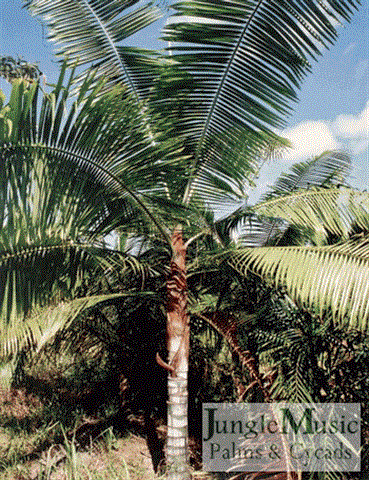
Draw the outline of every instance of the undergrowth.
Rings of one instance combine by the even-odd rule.
[[[101,420],[88,417],[79,409],[61,408],[61,401],[46,401],[42,403],[37,397],[22,390],[0,391],[0,479],[5,480],[134,480],[161,478],[153,475],[149,455],[142,455],[146,445],[143,438],[132,434],[115,432],[112,426],[108,426]]]

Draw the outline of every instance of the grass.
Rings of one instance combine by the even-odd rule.
[[[25,452],[22,444],[13,444],[12,448],[14,453],[13,462],[9,456],[7,464],[0,474],[3,480],[118,480],[152,480],[161,478],[150,472],[149,457],[142,456],[142,450],[145,446],[144,439],[130,435],[123,438],[115,438],[114,434],[106,432],[106,434],[97,439],[93,440],[87,448],[78,448],[75,438],[69,439],[66,434],[63,443],[54,444],[43,450],[37,458],[26,456],[22,458]]]
[[[60,408],[60,404],[51,402],[43,404],[34,396],[25,394],[21,389],[10,391],[0,391],[0,479],[5,480],[138,480],[147,480],[160,479],[152,472],[151,461],[144,438],[134,434],[117,435],[111,426],[101,430],[96,430],[96,420],[85,417],[80,411],[70,411]],[[77,436],[83,432],[83,445]]]

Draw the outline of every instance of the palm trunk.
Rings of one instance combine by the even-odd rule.
[[[171,236],[173,255],[170,267],[170,272],[167,282],[167,337],[168,359],[168,427],[166,453],[167,475],[167,480],[190,480],[188,465],[188,390],[187,386],[189,355],[189,319],[187,313],[186,253],[186,247],[183,241],[182,230],[178,225]]]

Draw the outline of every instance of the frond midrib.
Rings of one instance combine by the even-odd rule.
[[[136,97],[137,101],[141,101],[140,95],[135,86],[130,76],[129,72],[124,64],[121,60],[119,53],[115,44],[108,30],[98,16],[87,0],[82,0],[86,6],[90,11],[97,25],[104,34],[107,39],[110,46],[114,55],[117,59],[119,64],[124,72],[124,74],[129,84],[131,90]]]
[[[218,103],[218,101],[233,61],[240,47],[241,42],[245,34],[249,28],[252,20],[255,16],[257,12],[264,0],[259,0],[254,10],[240,33],[239,37],[225,68],[210,107],[197,147],[194,160],[193,168],[196,169],[196,165],[198,162],[200,154],[207,132],[208,132],[213,113]],[[192,194],[191,187],[195,176],[191,174],[184,194],[183,201],[185,204],[189,203]]]

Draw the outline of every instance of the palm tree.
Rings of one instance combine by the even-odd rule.
[[[302,289],[297,294],[292,290],[299,287],[298,281],[310,282],[309,278],[299,276],[298,269],[302,266],[298,255],[313,251],[322,253],[322,263],[324,259],[324,251],[343,251],[346,247],[345,260],[348,275],[355,270],[349,262],[365,261],[365,246],[368,229],[368,197],[366,193],[351,189],[346,182],[350,169],[350,160],[347,155],[339,152],[327,152],[311,160],[293,165],[290,173],[282,175],[257,204],[253,206],[243,206],[227,217],[215,222],[215,228],[225,244],[230,245],[236,233],[237,249],[224,255],[226,264],[239,268],[241,274],[245,275],[247,268],[242,269],[241,262],[245,261],[244,267],[249,264],[249,271],[254,278],[260,278],[272,288],[280,288],[304,308],[314,312],[314,307],[321,308],[315,312],[320,319],[325,314],[333,315],[335,320],[364,332],[367,330],[367,317],[365,313],[352,312],[352,300],[356,300],[355,304],[359,303],[355,295],[343,295],[342,290],[337,292],[342,303],[342,311],[336,311],[334,300],[319,295],[320,305],[317,299],[316,280],[323,272],[319,269],[309,284],[310,290],[306,297],[308,304],[301,303]],[[333,274],[334,269],[342,269],[343,273],[345,265],[337,256],[331,258],[330,270],[333,284],[340,276]],[[224,288],[223,297],[215,298],[215,304],[219,305],[231,294],[231,282]],[[345,288],[350,292],[353,286],[364,292],[359,286],[358,281],[346,276]],[[282,278],[262,273],[264,269],[281,269]],[[279,256],[288,251],[297,253],[297,262],[292,256],[277,263]],[[288,280],[282,273],[288,269],[296,278]],[[356,242],[364,248],[350,251]],[[337,289],[343,286],[340,281],[333,287]],[[344,317],[349,313],[352,319],[351,323]],[[242,300],[238,297],[237,303],[242,306]],[[255,301],[249,302],[255,310]],[[275,254],[275,261],[268,259]],[[314,276],[314,267],[310,275]],[[208,310],[210,303],[205,303]],[[250,291],[247,296],[252,296]]]
[[[41,122],[42,139],[36,139],[52,151],[56,137],[65,148],[61,156],[67,159],[67,166],[77,164],[77,181],[83,184],[84,178],[80,172],[87,169],[87,178],[94,174],[98,184],[106,183],[116,200],[107,215],[111,228],[125,225],[127,219],[138,228],[137,234],[149,235],[153,227],[170,246],[172,253],[167,279],[168,361],[158,360],[169,371],[168,384],[169,393],[167,459],[168,466],[176,465],[167,476],[172,479],[190,478],[186,468],[187,408],[187,378],[189,347],[189,329],[187,307],[186,251],[198,236],[211,233],[217,238],[216,231],[207,224],[204,207],[215,209],[220,205],[246,197],[245,187],[255,167],[255,158],[264,147],[278,138],[272,130],[283,126],[292,101],[296,100],[296,91],[309,67],[308,59],[316,57],[323,46],[329,45],[336,38],[335,21],[349,20],[358,3],[354,0],[320,2],[312,0],[285,2],[266,0],[243,2],[209,0],[177,3],[163,31],[164,39],[170,43],[170,49],[163,53],[151,52],[126,45],[128,38],[159,18],[163,13],[161,5],[155,2],[83,0],[28,0],[27,5],[34,14],[44,15],[53,39],[63,44],[62,53],[72,62],[78,59],[81,65],[95,67],[95,80],[107,79],[103,90],[108,91],[115,85],[123,84],[136,104],[135,111],[145,147],[133,145],[129,152],[135,158],[127,169],[121,157],[114,154],[119,149],[117,137],[104,137],[104,128],[94,130],[93,123],[76,123],[83,132],[85,144],[76,140],[69,141],[68,131],[75,132],[71,117],[61,124],[62,106],[57,110],[56,123]],[[151,171],[146,155],[139,158],[140,151],[165,150],[176,166],[171,177],[158,159]],[[233,264],[244,272],[250,265],[243,251],[243,257],[234,257]],[[83,98],[88,68],[80,77],[79,91]],[[40,151],[40,145],[32,141],[27,143],[28,151]],[[122,202],[129,211],[126,215],[119,210]],[[88,151],[97,147],[98,159]],[[57,130],[64,128],[65,134],[57,135]],[[151,181],[154,176],[156,181],[156,192]],[[87,100],[86,104],[93,109],[94,103]],[[131,175],[137,183],[131,188]],[[91,204],[100,203],[98,195]],[[70,150],[75,148],[78,154],[71,155]],[[14,145],[21,138],[14,136]],[[118,124],[112,120],[112,130]]]

